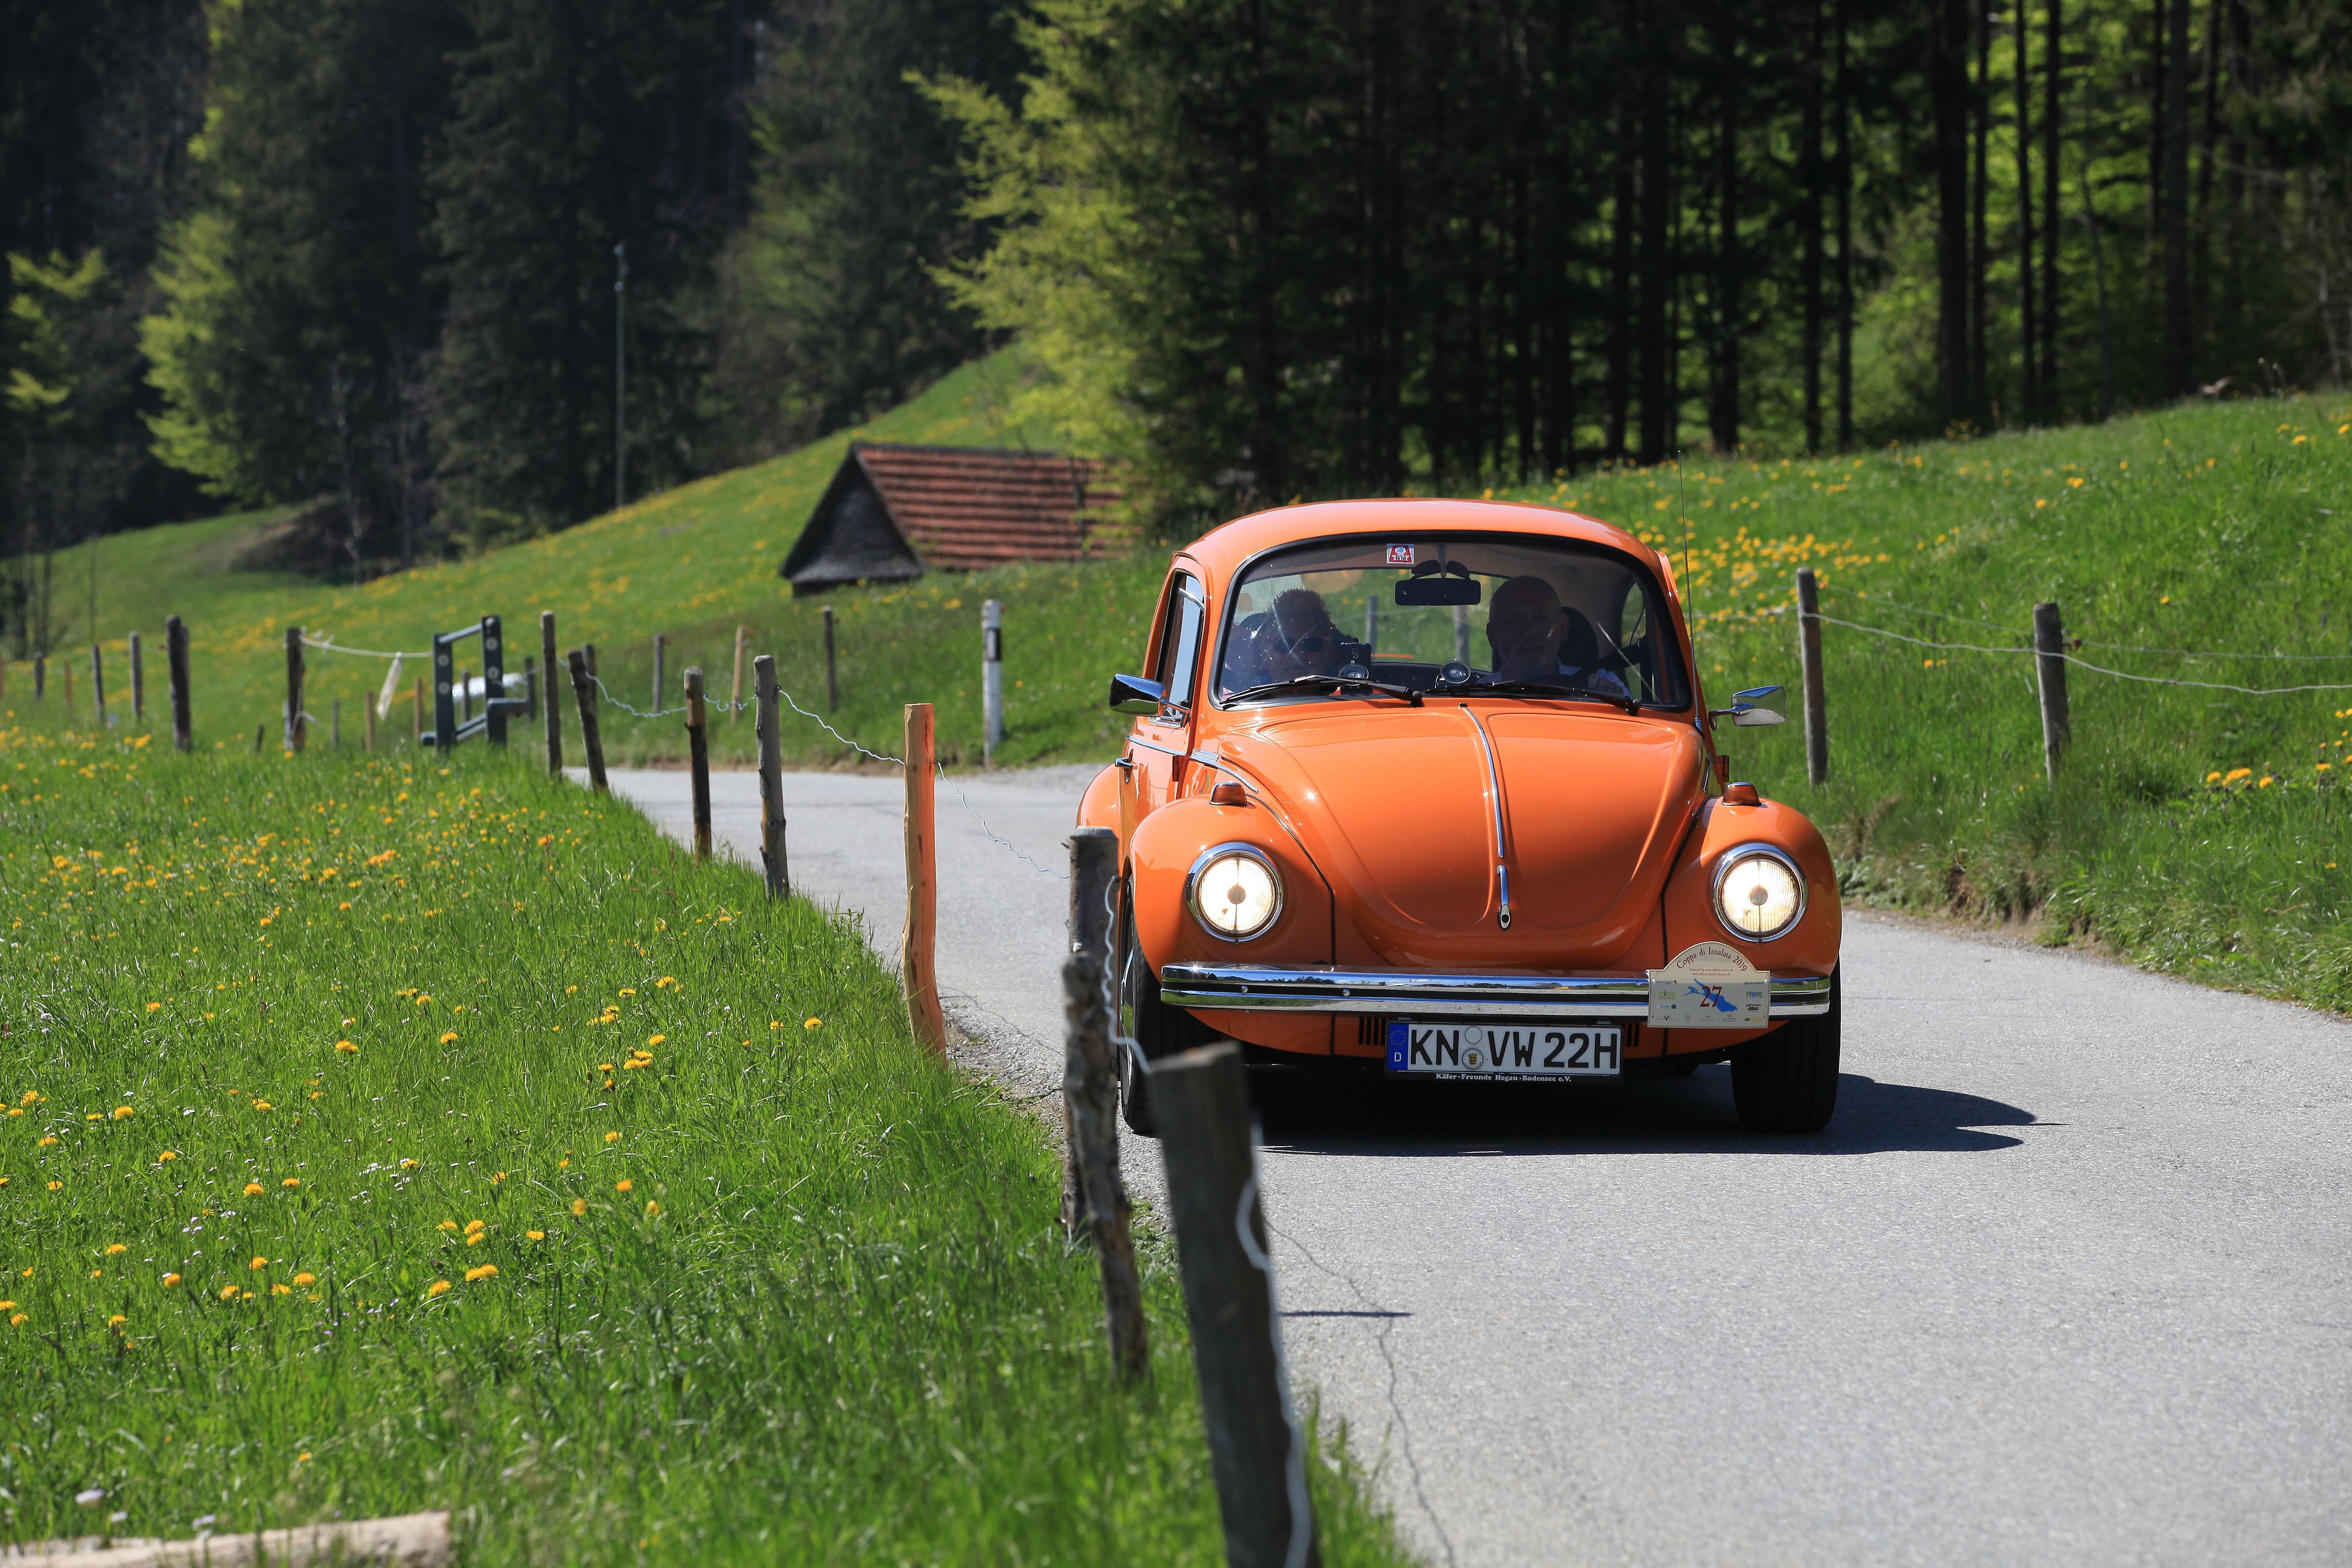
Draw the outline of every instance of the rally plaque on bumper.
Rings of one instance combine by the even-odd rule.
[[[1392,1018],[1385,1023],[1385,1065],[1390,1075],[1427,1077],[1442,1080],[1528,1081],[1580,1078],[1612,1078],[1620,1076],[1623,1031],[1615,1024],[1495,1021],[1445,1022]]]

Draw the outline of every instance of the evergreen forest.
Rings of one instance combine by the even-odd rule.
[[[2352,347],[2352,8],[2347,0],[7,0],[0,71],[0,234],[7,291],[0,424],[0,637],[17,651],[58,641],[83,586],[57,578],[55,553],[92,535],[240,506],[299,505],[281,563],[345,581],[558,530],[684,479],[793,448],[898,404],[977,354],[1013,344],[1025,427],[1131,466],[1135,502],[1171,532],[1293,496],[1476,490],[1697,450],[1815,454],[1918,437],[2100,420],[2122,409],[2342,383]]]

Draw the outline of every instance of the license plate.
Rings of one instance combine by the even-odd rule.
[[[1391,1018],[1385,1026],[1386,1068],[1391,1075],[1418,1075],[1442,1079],[1517,1081],[1621,1075],[1622,1027],[1612,1024],[1512,1022],[1447,1023]]]

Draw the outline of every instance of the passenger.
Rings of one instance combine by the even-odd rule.
[[[1312,675],[1328,675],[1339,670],[1344,659],[1340,638],[1321,595],[1307,589],[1293,589],[1281,594],[1275,602],[1268,623],[1260,630],[1256,642],[1270,682],[1281,682]]]
[[[1626,698],[1627,689],[1617,675],[1599,667],[1599,638],[1591,622],[1580,611],[1563,605],[1551,584],[1534,574],[1508,578],[1496,588],[1491,600],[1487,630],[1496,679],[1579,686],[1611,697]]]

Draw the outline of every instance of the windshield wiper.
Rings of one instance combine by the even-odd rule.
[[[1405,686],[1374,680],[1368,678],[1339,675],[1300,676],[1288,680],[1264,684],[1226,695],[1225,701],[1239,701],[1265,696],[1325,688],[1332,688],[1375,691],[1401,698],[1412,706],[1423,705],[1423,693]]]
[[[1629,693],[1613,693],[1589,687],[1524,680],[1497,680],[1489,679],[1440,689],[1448,692],[1472,691],[1513,694],[1581,697],[1622,706],[1629,714],[1639,714],[1641,703]]]

